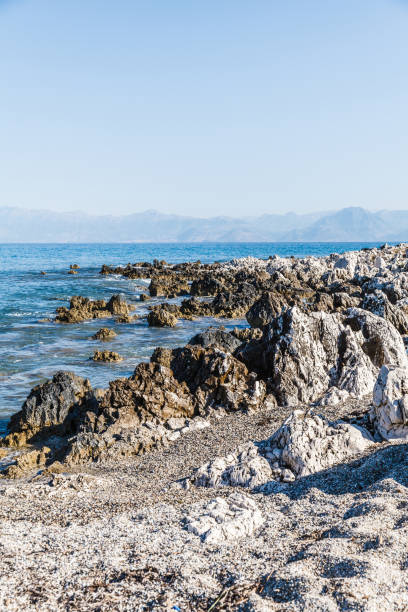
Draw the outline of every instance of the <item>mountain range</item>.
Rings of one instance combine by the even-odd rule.
[[[261,216],[240,218],[224,217],[201,218],[160,213],[153,210],[123,216],[105,215],[90,215],[79,212],[62,213],[45,210],[30,210],[12,207],[2,207],[0,211],[0,242],[76,242],[80,243],[95,242],[277,242],[297,242],[408,241],[408,210],[372,212],[360,207],[348,207],[335,212],[325,212],[305,214],[265,214]]]

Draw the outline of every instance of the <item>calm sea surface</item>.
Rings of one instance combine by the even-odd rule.
[[[276,254],[283,256],[325,255],[334,252],[359,249],[366,246],[379,246],[375,243],[187,243],[175,244],[0,244],[0,431],[4,428],[7,418],[18,410],[31,388],[60,369],[73,371],[77,374],[88,377],[94,386],[106,386],[109,380],[122,376],[129,376],[139,361],[148,360],[155,346],[172,347],[185,344],[193,334],[211,324],[222,325],[228,327],[245,326],[247,322],[203,319],[194,322],[182,321],[173,329],[149,329],[145,320],[138,320],[130,324],[119,324],[110,319],[106,323],[118,333],[117,337],[106,345],[123,355],[124,360],[117,364],[94,363],[89,358],[100,344],[90,338],[104,323],[103,319],[71,325],[63,325],[39,320],[54,316],[57,306],[68,305],[71,295],[81,295],[93,298],[107,298],[116,293],[121,293],[127,301],[134,302],[140,315],[148,308],[138,301],[138,295],[148,287],[148,281],[127,280],[116,276],[101,276],[98,271],[103,263],[116,265],[163,258],[170,263],[199,260],[205,262],[222,261],[250,255],[263,258]],[[68,275],[69,264],[79,264],[79,275]],[[46,276],[40,275],[40,271],[46,271]]]

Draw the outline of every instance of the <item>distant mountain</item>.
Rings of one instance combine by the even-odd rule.
[[[201,218],[164,214],[151,210],[124,216],[102,215],[89,215],[79,212],[60,213],[44,210],[29,210],[8,207],[0,209],[0,242],[205,242],[246,242],[287,241],[311,242],[358,241],[408,241],[408,211],[381,211],[374,213],[358,207],[345,208],[333,213],[325,212],[301,215],[289,213],[283,215],[267,214],[256,217],[237,218],[225,217]]]

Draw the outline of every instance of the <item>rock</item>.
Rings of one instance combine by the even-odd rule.
[[[48,274],[44,271],[41,271],[40,274],[41,275],[45,275]]]
[[[81,267],[79,265],[75,264],[71,264],[70,267],[71,270],[77,270]]]
[[[387,321],[367,311],[355,308],[349,309],[344,317],[336,313],[313,312],[308,313],[294,306],[274,319],[265,329],[261,340],[250,342],[236,355],[262,378],[266,378],[280,405],[292,405],[315,402],[330,403],[346,398],[345,393],[339,394],[339,390],[357,398],[362,398],[372,393],[379,369],[384,364],[408,363],[402,338],[395,328]]]
[[[373,403],[375,423],[377,430],[383,439],[397,442],[408,439],[408,369],[406,366],[402,367],[392,366],[383,366],[380,371],[374,388],[373,397]]]
[[[117,352],[106,350],[102,350],[104,351],[95,351],[92,360],[98,362],[118,362],[123,360],[123,356],[122,358]]]
[[[26,473],[34,469],[44,466],[51,453],[51,449],[44,447],[40,450],[31,450],[16,457],[16,461],[4,470],[3,474],[5,477],[15,479],[23,477]]]
[[[365,296],[361,307],[381,317],[382,317],[388,321],[403,335],[408,334],[408,317],[404,311],[397,306],[392,304],[385,293],[380,290],[376,290],[376,291]]]
[[[222,407],[230,411],[242,409],[255,409],[259,407],[265,398],[265,384],[257,379],[255,375],[250,374],[244,364],[230,354],[211,347],[205,349],[198,345],[193,346],[187,345],[185,348],[171,350],[165,349],[156,349],[151,358],[152,362],[159,363],[171,369],[176,380],[187,385],[197,406],[197,410],[206,414],[210,408],[216,409]]]
[[[252,488],[263,484],[272,479],[273,475],[271,467],[268,461],[259,454],[257,447],[254,444],[250,443],[225,457],[218,457],[197,469],[191,478],[191,482],[197,486],[206,487],[237,486]]]
[[[185,519],[186,529],[190,532],[200,537],[202,541],[208,544],[221,544],[224,542],[250,536],[258,528],[263,524],[263,517],[255,501],[248,496],[238,493],[234,493],[227,498],[216,498],[212,501],[194,505],[189,514]]]
[[[147,318],[149,326],[158,327],[175,327],[178,321],[177,317],[171,312],[163,307],[155,308],[150,311]]]
[[[333,423],[324,418],[317,415],[310,416],[299,410],[295,410],[272,437],[262,444],[264,448],[268,448],[268,452],[278,450],[279,461],[284,481],[290,481],[292,477],[285,470],[290,470],[296,478],[305,476],[328,468],[336,464],[347,461],[373,446],[374,442],[370,433],[364,428],[344,423],[340,421]]]
[[[179,278],[175,274],[168,273],[165,275],[159,276],[155,278],[152,278],[149,288],[150,297],[158,297],[160,296],[172,298],[178,296],[189,295],[190,290],[188,282],[185,279]]]
[[[76,323],[91,319],[109,317],[115,315],[127,315],[133,309],[130,305],[123,301],[119,295],[113,295],[108,302],[101,300],[91,300],[88,298],[80,296],[72,296],[69,308],[63,307],[56,308],[57,315],[55,321],[63,323]]]
[[[262,337],[262,333],[261,329],[255,328],[234,328],[231,333],[241,342],[247,342],[253,340],[258,340]]]
[[[73,269],[72,269],[68,271],[68,274],[73,275],[79,274],[78,273],[78,271]]]
[[[144,293],[141,293],[139,297],[139,300],[142,302],[146,301],[150,299],[150,296]]]
[[[92,337],[92,339],[104,341],[107,341],[112,339],[117,336],[116,332],[114,330],[105,327],[98,330]]]
[[[222,351],[232,353],[242,344],[233,334],[221,329],[210,328],[196,335],[190,340],[188,344],[193,345],[199,345],[205,348],[210,347],[216,348]]]
[[[63,431],[70,430],[72,426],[71,422],[75,417],[80,407],[90,395],[92,390],[89,381],[72,373],[60,371],[56,373],[52,379],[33,388],[23,406],[21,411],[11,417],[8,429],[11,434],[23,432],[28,437],[41,430],[58,427]]]
[[[276,292],[265,292],[251,307],[246,314],[247,320],[251,327],[256,328],[263,328],[273,320],[277,316],[281,313],[282,310],[287,304],[282,295]]]

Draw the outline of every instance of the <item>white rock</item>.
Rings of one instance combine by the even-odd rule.
[[[408,439],[408,367],[401,367],[383,366],[380,371],[373,393],[373,402],[375,421],[377,430],[384,439],[398,441],[402,439]]]
[[[255,530],[263,524],[263,517],[254,500],[240,493],[234,493],[227,498],[223,498],[217,497],[209,502],[194,505],[192,510],[187,519],[186,524],[187,530],[192,533],[201,537],[204,542],[211,544],[216,544],[252,535]]]

